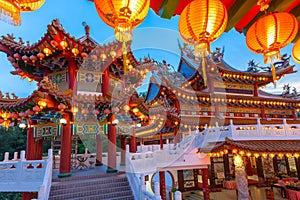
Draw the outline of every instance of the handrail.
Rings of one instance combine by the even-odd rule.
[[[38,200],[47,200],[49,197],[51,185],[52,178],[52,174],[53,156],[52,149],[49,149],[48,152],[48,157],[46,163],[46,168],[44,176],[43,183],[40,187],[38,194]]]
[[[151,193],[143,188],[142,186],[142,182],[141,178],[144,178],[141,176],[137,176],[138,174],[133,171],[133,167],[132,164],[128,158],[127,156],[126,169],[126,175],[130,186],[133,193],[134,197],[135,200],[161,200],[161,197]]]

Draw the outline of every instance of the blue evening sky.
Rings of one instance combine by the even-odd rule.
[[[99,17],[95,9],[94,4],[85,0],[75,0],[71,1],[61,0],[46,0],[45,4],[38,10],[34,12],[21,14],[22,20],[21,26],[16,27],[0,21],[0,36],[5,35],[12,32],[16,38],[22,37],[24,41],[37,42],[44,34],[47,30],[47,26],[53,19],[58,18],[66,31],[76,38],[83,36],[85,33],[81,22],[85,21],[91,28],[91,36],[100,44],[113,40],[113,29],[104,24]],[[180,39],[178,33],[178,22],[179,16],[175,16],[170,20],[160,18],[150,9],[147,17],[143,23],[135,29],[134,34],[132,47],[134,54],[138,57],[150,56],[160,61],[164,59],[173,66],[177,67],[179,59],[178,41],[176,40]],[[233,29],[229,33],[225,33],[210,46],[213,51],[216,47],[225,47],[225,61],[233,67],[243,71],[247,69],[247,64],[249,60],[253,59],[262,66],[263,64],[263,56],[258,54],[254,54],[247,48],[244,35],[237,32]],[[13,92],[20,97],[26,97],[37,87],[35,82],[29,83],[27,79],[23,80],[18,76],[14,76],[9,73],[14,69],[6,58],[5,53],[0,53],[0,89],[3,93],[8,92]],[[299,72],[282,78],[277,84],[277,89],[272,85],[267,86],[266,90],[273,93],[281,93],[283,84],[289,83],[300,91]],[[281,54],[287,53],[289,55],[291,54],[292,44],[282,50]],[[300,67],[292,59],[291,63],[296,65],[296,70]]]

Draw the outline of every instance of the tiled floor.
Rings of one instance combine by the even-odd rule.
[[[211,200],[237,200],[236,192],[237,191],[233,190],[222,189],[222,192],[216,192],[210,193],[210,196]],[[252,194],[252,200],[267,200],[266,196],[265,189],[270,188],[268,187],[257,188],[256,186],[250,186],[251,196]],[[199,200],[204,199],[200,197],[200,196],[202,192],[198,191],[193,191],[194,195],[192,194],[191,196],[191,192],[187,192],[183,193],[183,200]],[[278,189],[275,188],[273,189],[274,193],[275,200],[283,200],[285,199],[281,197]]]

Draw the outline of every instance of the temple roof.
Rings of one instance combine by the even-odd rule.
[[[23,42],[22,38],[17,42],[12,34],[4,35],[0,41],[0,50],[6,53],[9,61],[10,61],[15,69],[12,74],[31,78],[38,81],[42,79],[44,75],[49,73],[68,69],[69,63],[74,61],[79,68],[85,59],[88,58],[94,61],[95,63],[102,62],[102,65],[107,65],[113,62],[118,63],[114,60],[122,55],[122,47],[121,43],[116,41],[104,45],[100,45],[89,35],[89,28],[85,23],[86,34],[78,39],[72,36],[63,28],[58,19],[54,19],[47,27],[47,31],[40,40],[33,44]],[[128,57],[134,66],[137,62],[130,51]]]

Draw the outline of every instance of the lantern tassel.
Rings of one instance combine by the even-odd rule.
[[[271,67],[272,73],[272,75],[274,88],[276,88],[276,80],[277,82],[276,71],[275,66],[273,63]]]
[[[202,58],[202,75],[204,83],[204,86],[208,85],[207,84],[206,67],[205,58]]]
[[[126,64],[127,56],[127,51],[126,42],[123,42],[122,44],[122,48],[123,60],[124,74],[127,73],[127,62]]]

